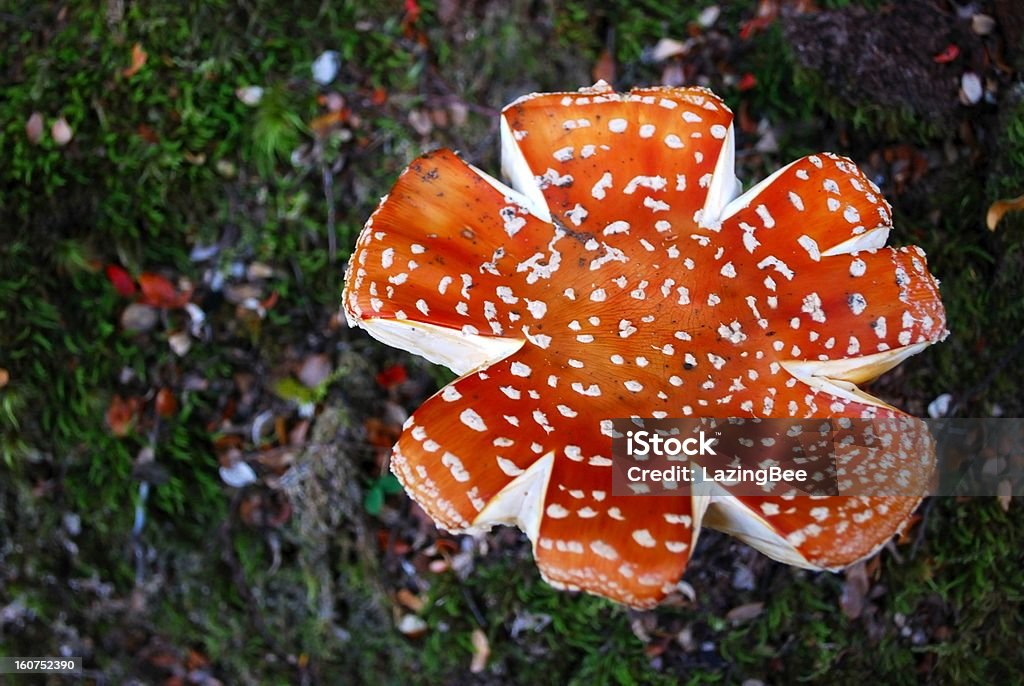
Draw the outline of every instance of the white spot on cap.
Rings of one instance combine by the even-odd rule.
[[[467,482],[470,478],[470,474],[465,469],[460,459],[451,453],[445,451],[441,461],[444,466],[448,468],[454,479],[459,482]]]
[[[469,408],[463,410],[460,416],[460,420],[463,424],[472,429],[479,432],[483,432],[487,430],[487,427],[485,423],[478,413],[471,409]]]
[[[561,519],[566,517],[569,515],[569,511],[561,505],[555,504],[551,504],[546,509],[546,515],[554,519]]]
[[[591,541],[590,547],[593,552],[600,557],[610,560],[616,560],[619,556],[616,550],[611,545],[599,540]]]
[[[848,304],[853,314],[858,315],[862,313],[866,308],[867,304],[866,299],[861,293],[852,293],[847,297]]]
[[[639,529],[632,532],[632,538],[641,546],[650,548],[656,546],[656,541],[647,529]]]
[[[610,172],[605,172],[599,180],[593,185],[591,192],[592,196],[596,199],[601,200],[605,198],[607,189],[611,188],[612,182],[612,176]]]
[[[664,141],[666,145],[670,148],[675,149],[681,149],[686,146],[684,144],[679,137],[675,134],[670,134],[665,137]]]
[[[799,244],[808,254],[813,261],[820,261],[820,251],[817,242],[809,236],[805,235],[801,235],[797,240]]]
[[[630,225],[628,222],[621,220],[617,220],[607,225],[603,230],[603,235],[607,236],[617,234],[629,234]]]
[[[567,162],[573,158],[574,150],[573,146],[567,146],[557,150],[553,153],[553,157],[558,161],[563,162]]]
[[[533,372],[530,367],[520,362],[516,361],[510,365],[510,371],[514,376],[527,377]]]
[[[524,470],[516,466],[514,462],[504,457],[498,456],[497,458],[497,463],[502,472],[511,477],[515,477],[524,473]]]

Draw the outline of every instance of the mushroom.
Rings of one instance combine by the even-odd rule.
[[[724,490],[649,499],[611,493],[611,419],[623,417],[842,417],[901,420],[907,416],[856,387],[948,335],[938,288],[918,247],[885,248],[892,212],[876,186],[848,159],[825,153],[796,160],[744,193],[735,175],[732,113],[717,96],[702,88],[644,88],[619,95],[601,82],[577,93],[529,94],[505,108],[501,119],[503,184],[444,149],[414,160],[367,222],[350,261],[343,298],[347,319],[383,342],[421,355],[461,375],[413,413],[392,453],[391,467],[412,497],[447,531],[480,533],[498,524],[516,525],[529,536],[540,572],[555,587],[586,590],[636,607],[650,607],[676,588],[704,524],[732,533],[776,559],[813,569],[837,569],[871,554],[905,523],[919,496],[741,496]],[[932,451],[927,431],[911,427],[893,458],[903,461]]]

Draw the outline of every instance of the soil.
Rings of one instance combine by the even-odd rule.
[[[943,130],[953,129],[958,120],[960,76],[965,66],[983,70],[984,53],[980,38],[952,13],[924,0],[893,3],[877,13],[858,7],[807,14],[783,14],[784,32],[800,65],[815,72],[851,107],[860,107],[870,104],[902,110]],[[956,66],[935,59],[950,45],[958,46],[959,54]]]

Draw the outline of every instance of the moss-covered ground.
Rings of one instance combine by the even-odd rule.
[[[575,89],[602,75],[623,88],[677,78],[713,87],[737,113],[742,178],[747,185],[798,155],[826,149],[851,156],[879,182],[897,210],[893,242],[922,244],[941,283],[953,336],[876,383],[874,391],[915,413],[946,392],[957,416],[1020,416],[1024,409],[1024,213],[1009,214],[993,233],[984,226],[990,202],[1024,193],[1024,98],[1013,3],[976,2],[971,7],[996,19],[994,32],[979,37],[948,2],[927,35],[906,35],[899,59],[940,71],[934,87],[952,102],[933,117],[908,96],[899,62],[875,64],[894,93],[871,99],[854,83],[871,64],[833,59],[826,71],[806,62],[802,2],[722,2],[711,25],[710,2],[466,0],[298,3],[267,0],[151,1],[8,0],[0,6],[0,655],[82,655],[88,683],[360,684],[989,683],[1024,683],[1024,508],[990,498],[929,500],[915,528],[863,569],[865,581],[777,566],[724,536],[706,535],[686,577],[696,598],[640,614],[596,598],[556,592],[540,581],[522,537],[506,530],[480,541],[438,535],[380,468],[402,416],[450,376],[347,328],[337,314],[346,257],[362,223],[405,165],[421,151],[444,145],[496,173],[497,111],[525,91]],[[819,20],[842,23],[861,11],[884,22],[892,3],[819,0]],[[989,94],[973,107],[956,100],[960,73],[979,71]],[[326,49],[338,52],[338,74],[326,85],[314,82],[310,66]],[[686,55],[656,64],[651,48],[665,36],[688,44]],[[256,480],[236,490],[221,477],[249,464]],[[935,62],[935,42],[961,46],[953,62]],[[469,670],[483,634],[490,652],[479,671]],[[164,290],[140,306],[140,279]],[[758,9],[778,5],[783,13],[752,24]],[[0,677],[2,683],[38,683],[30,678]]]

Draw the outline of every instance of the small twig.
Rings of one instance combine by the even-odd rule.
[[[460,585],[460,589],[466,601],[469,608],[480,628],[485,630],[487,627],[487,622],[480,610],[475,600],[472,595],[464,585]]]
[[[146,506],[151,485],[149,481],[143,479],[139,485],[139,499],[135,509],[131,540],[132,549],[135,566],[135,587],[140,590],[143,585],[145,576],[145,553],[142,535],[146,520]],[[155,460],[157,442],[161,423],[158,416],[149,437],[149,448]]]
[[[334,183],[333,172],[325,162],[322,142],[318,139],[315,145],[314,153],[320,164],[323,189],[326,204],[327,220],[328,253],[330,262],[335,263],[337,254],[336,217],[334,198]]]
[[[919,550],[924,541],[928,521],[928,517],[934,504],[934,498],[927,498],[924,503],[921,509],[921,519],[918,525],[914,540],[911,546],[909,557],[912,559],[916,559]]]

